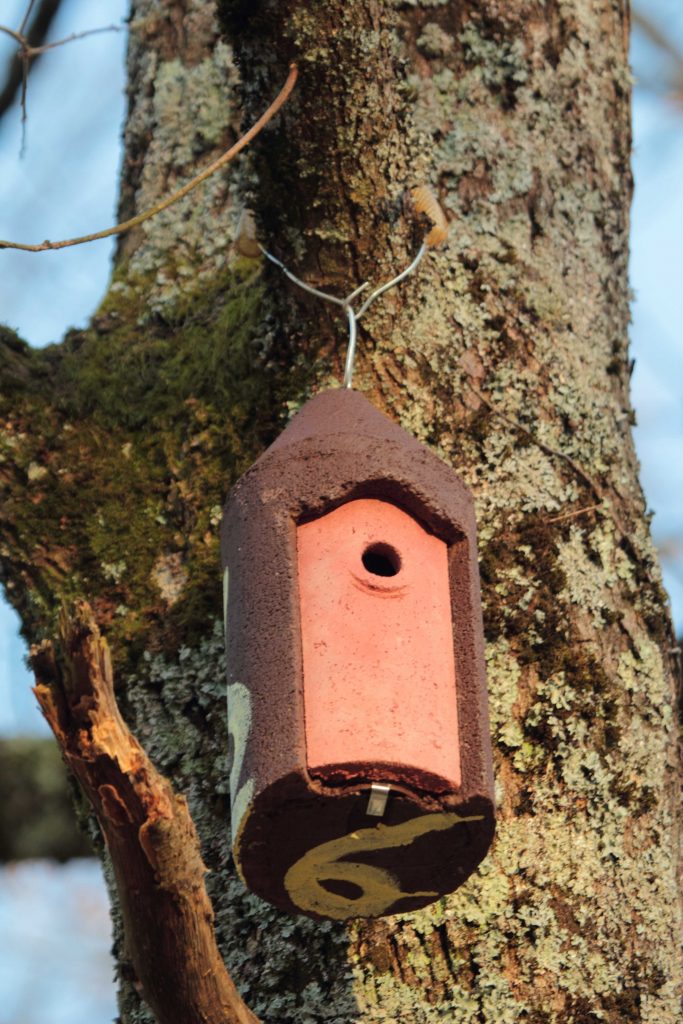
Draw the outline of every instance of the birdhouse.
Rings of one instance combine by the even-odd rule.
[[[449,467],[356,392],[340,388],[320,394],[307,403],[269,449],[232,488],[225,507],[221,534],[228,662],[228,719],[232,750],[231,789],[233,852],[240,875],[251,890],[285,911],[329,918],[371,917],[417,909],[456,889],[486,856],[494,831],[493,790],[473,501],[466,487]]]

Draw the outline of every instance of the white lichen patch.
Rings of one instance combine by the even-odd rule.
[[[177,58],[164,60],[155,48],[136,50],[136,38],[144,39],[146,19],[154,19],[158,14],[141,3],[141,15],[134,26],[131,55],[139,81],[126,129],[126,143],[131,149],[143,145],[145,153],[135,199],[137,212],[147,209],[188,182],[222,151],[238,128],[239,117],[236,100],[237,76],[230,47],[218,41],[202,60],[188,64]],[[236,221],[230,182],[234,176],[223,172],[208,180],[193,193],[145,223],[129,264],[130,278],[144,278],[149,285],[148,306],[150,312],[162,312],[186,289],[196,287],[197,276],[212,274],[227,264]],[[187,19],[207,18],[202,5],[193,0]]]
[[[454,41],[453,37],[443,30],[439,24],[434,22],[427,22],[424,26],[417,42],[418,47],[427,55],[433,57],[438,57],[443,56],[451,51],[454,45]]]
[[[514,709],[518,696],[518,687],[522,672],[517,661],[510,651],[508,642],[502,638],[494,644],[487,645],[486,654],[486,666],[489,697],[489,710],[491,729],[494,736],[500,735],[515,723]]]
[[[28,467],[27,474],[28,479],[31,483],[36,482],[44,478],[48,473],[48,468],[35,462],[31,462]]]
[[[188,573],[183,563],[182,554],[175,552],[170,554],[159,556],[154,564],[150,575],[165,602],[171,607],[179,598],[188,580]]]
[[[602,613],[610,602],[609,594],[606,590],[604,573],[596,571],[595,561],[591,561],[585,541],[584,530],[574,525],[570,531],[569,540],[558,545],[558,561],[564,572],[567,582],[565,590],[565,599],[589,614],[595,627],[599,629],[604,623]]]
[[[126,561],[122,559],[115,562],[102,562],[101,569],[103,574],[106,579],[114,583],[120,583],[125,575],[127,569],[127,565]]]

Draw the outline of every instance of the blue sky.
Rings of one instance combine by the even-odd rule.
[[[26,861],[0,869],[0,1024],[104,1024],[111,1021],[116,1012],[113,966],[110,955],[110,927],[107,898],[102,881],[100,863],[94,860],[73,860],[64,865],[46,861]]]
[[[653,534],[661,552],[665,584],[671,598],[674,618],[679,636],[683,630],[683,359],[683,74],[679,73],[680,92],[677,103],[666,98],[659,89],[639,87],[638,82],[658,84],[670,66],[666,58],[639,34],[635,34],[631,55],[637,83],[634,95],[634,150],[635,196],[633,204],[630,275],[634,292],[631,352],[636,364],[632,382],[632,397],[637,417],[635,440],[641,464],[641,478],[650,509],[655,513],[652,525]],[[649,14],[683,54],[683,6],[679,0],[647,0],[639,5],[644,14]]]
[[[37,65],[28,85],[26,155],[20,160],[21,124],[18,108],[4,118],[0,127],[0,238],[31,242],[73,236],[115,224],[121,129],[125,112],[124,79],[126,31],[95,35],[47,53]],[[59,340],[67,327],[84,325],[104,294],[107,286],[113,242],[106,239],[81,247],[39,254],[0,252],[0,318],[33,344],[41,346]],[[32,680],[24,665],[25,647],[18,637],[16,614],[0,600],[0,733],[47,731],[31,693]],[[107,0],[106,4],[83,0],[68,0],[53,25],[49,38],[58,39],[74,33],[111,24],[123,25],[128,6],[127,0]],[[3,0],[1,20],[15,29],[20,24],[26,0]],[[0,35],[0,68],[15,45],[8,38]]]
[[[636,194],[633,209],[631,276],[634,292],[632,350],[636,363],[632,384],[637,418],[636,441],[642,465],[642,478],[649,506],[654,511],[653,532],[665,555],[664,572],[679,632],[683,625],[683,353],[683,103],[677,107],[656,91],[637,88],[634,100]],[[124,114],[124,32],[97,35],[46,54],[30,78],[28,102],[27,154],[20,161],[21,129],[18,112],[5,118],[0,129],[0,237],[29,241],[72,236],[114,224],[121,127]],[[56,253],[0,253],[0,316],[35,346],[59,340],[66,327],[84,325],[106,290],[113,242],[104,240]],[[0,733],[44,729],[35,708],[14,613],[0,602]],[[121,24],[126,14],[127,0],[108,0],[107,5],[69,0],[53,28],[52,39],[105,24]],[[644,0],[639,7],[654,18],[683,50],[683,6],[679,0]],[[667,60],[650,44],[636,35],[633,51],[636,74],[655,85],[666,70]],[[15,27],[20,21],[26,0],[4,0],[2,17]],[[12,43],[0,36],[0,67]]]

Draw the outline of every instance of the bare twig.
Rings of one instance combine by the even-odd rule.
[[[545,520],[547,524],[565,521],[576,518],[585,514],[596,511],[602,508],[602,503],[598,503],[589,506],[585,506],[556,516],[550,517]]]
[[[258,1020],[242,1001],[223,963],[215,941],[212,907],[203,881],[206,870],[201,857],[198,837],[184,797],[175,794],[169,782],[157,771],[121,717],[115,700],[113,674],[108,645],[100,634],[88,604],[79,601],[72,613],[62,615],[58,645],[45,642],[31,651],[37,684],[34,692],[55,735],[66,762],[90,800],[104,834],[116,878],[124,922],[126,943],[145,998],[160,1024],[258,1024]]]
[[[117,32],[122,31],[122,26],[114,25],[109,25],[74,33],[59,40],[36,47],[29,47],[28,54],[31,57],[37,56],[50,50],[72,42],[84,39],[93,35],[109,32]]]
[[[9,63],[5,83],[0,92],[0,117],[11,107],[18,93],[20,92],[22,116],[22,151],[23,153],[26,119],[26,89],[29,64],[39,58],[41,54],[37,52],[33,58],[29,58],[26,53],[27,49],[40,49],[46,38],[52,23],[60,7],[61,0],[42,0],[30,22],[34,4],[32,0],[27,7],[20,26],[17,32],[2,25],[2,31],[14,38],[19,44],[19,51]]]
[[[75,238],[53,242],[46,240],[39,244],[24,244],[0,240],[0,248],[10,248],[24,251],[37,252],[60,249],[120,234],[143,223],[180,200],[228,163],[254,139],[286,102],[294,87],[298,73],[296,65],[292,63],[287,80],[280,93],[263,115],[232,147],[184,186],[149,209],[126,221],[104,230]]]
[[[29,0],[24,16],[21,23],[19,31],[22,33],[24,32],[26,25],[30,17],[35,1],[36,0]]]
[[[0,31],[10,36],[18,42],[22,50],[28,49],[28,44],[26,38],[18,31],[13,30],[7,26],[0,24]]]

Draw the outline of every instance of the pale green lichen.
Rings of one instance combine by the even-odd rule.
[[[418,47],[429,57],[443,57],[453,49],[454,43],[453,37],[443,30],[438,23],[432,22],[428,22],[423,28],[417,42]]]
[[[193,63],[185,63],[178,58],[163,59],[159,50],[146,48],[139,40],[146,40],[150,26],[156,26],[160,15],[154,4],[138,1],[131,29],[131,50],[129,62],[136,72],[136,91],[126,127],[126,146],[130,149],[144,148],[144,158],[136,188],[135,207],[138,212],[149,208],[194,177],[210,158],[218,155],[226,139],[226,123],[238,124],[236,97],[237,76],[230,48],[218,40],[205,58]],[[164,312],[188,288],[228,266],[239,211],[230,197],[234,197],[234,187],[224,172],[209,179],[200,188],[142,225],[142,240],[136,245],[129,266],[131,276],[147,278],[147,312]],[[189,31],[198,23],[206,21],[206,5],[193,0],[186,15]]]
[[[604,139],[588,133],[604,176],[599,184],[567,172],[582,156],[576,122],[564,123],[548,97],[585,62],[580,44],[567,46],[557,71],[527,64],[526,40],[498,42],[470,24],[461,38],[468,60],[455,85],[448,76],[414,77],[410,86],[421,124],[439,139],[432,159],[456,219],[448,244],[420,273],[398,335],[378,345],[370,360],[375,378],[382,381],[385,366],[397,367],[404,385],[393,406],[405,427],[449,457],[475,491],[485,579],[488,678],[494,735],[500,746],[501,819],[491,860],[494,876],[512,887],[500,920],[487,919],[487,939],[469,934],[462,899],[472,880],[449,902],[462,924],[450,937],[451,948],[468,950],[459,970],[470,984],[443,990],[425,962],[409,981],[358,966],[365,1019],[527,1021],[639,1021],[674,1024],[680,992],[672,813],[663,777],[672,770],[672,687],[661,655],[666,626],[652,615],[660,584],[642,519],[624,536],[620,509],[607,500],[598,511],[579,511],[600,504],[593,489],[563,458],[564,454],[640,506],[623,392],[610,386],[609,373],[621,373],[626,301],[605,299],[616,278],[614,252],[623,265],[625,222],[617,217],[622,168]],[[484,407],[469,389],[459,354],[476,350],[480,376],[472,379],[495,409]],[[604,124],[598,91],[577,97],[584,123]],[[455,402],[473,426],[453,436],[447,426]],[[624,952],[651,928],[653,939],[637,958]],[[491,114],[490,93],[509,108],[505,118]],[[590,33],[589,4],[581,5],[581,32]],[[398,948],[409,949],[413,940],[401,929]],[[475,981],[466,967],[469,955],[476,963]],[[544,402],[538,402],[540,379],[547,383]],[[491,870],[479,893],[485,901]],[[673,970],[677,984],[664,984]]]

